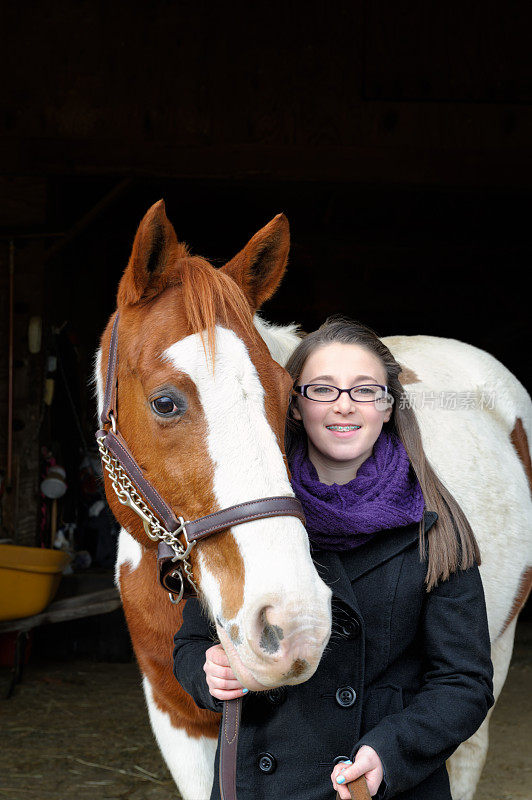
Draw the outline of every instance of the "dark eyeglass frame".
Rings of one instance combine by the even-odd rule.
[[[375,397],[364,400],[354,398],[351,392],[357,389],[368,387],[377,387],[382,390],[387,394],[391,395],[386,385],[372,384],[364,384],[344,389],[331,385],[319,383],[313,383],[311,384],[299,385],[293,387],[294,391],[300,394],[304,397],[314,402],[330,403],[337,401],[343,392],[348,393],[351,400],[354,402],[362,403],[375,402]],[[308,396],[307,391],[310,386],[321,386],[336,390],[338,394],[334,398],[321,400],[320,399]]]

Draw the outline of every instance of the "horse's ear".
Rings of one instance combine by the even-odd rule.
[[[278,214],[263,228],[256,233],[242,250],[222,268],[240,287],[246,296],[252,309],[256,310],[273,295],[282,280],[287,264],[290,242],[289,226],[288,221],[284,214]]]
[[[164,200],[161,199],[150,208],[139,225],[134,241],[131,255],[118,289],[118,306],[135,304],[142,299],[158,294],[164,287],[164,274],[168,266],[175,259],[178,243],[174,228],[166,216]]]

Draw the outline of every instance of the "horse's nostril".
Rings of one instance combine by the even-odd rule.
[[[260,646],[267,654],[272,654],[278,651],[280,646],[280,642],[284,637],[283,631],[281,627],[267,623],[263,627],[260,639]]]
[[[274,622],[282,620],[277,620],[274,606],[270,605],[262,608],[258,616],[259,628],[259,643],[261,650],[268,654],[274,654],[280,649],[280,642],[284,637],[284,633],[282,627]]]
[[[308,669],[309,665],[307,661],[303,659],[296,659],[292,664],[291,668],[285,675],[286,679],[298,678]]]

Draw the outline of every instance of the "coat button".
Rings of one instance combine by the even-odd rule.
[[[265,752],[259,754],[258,764],[261,771],[267,774],[273,773],[275,771],[277,764],[275,757],[269,753]]]
[[[347,708],[353,706],[355,702],[356,698],[356,692],[349,686],[345,686],[339,688],[336,693],[336,700],[338,704],[342,707]]]
[[[340,763],[345,762],[350,760],[349,756],[341,755],[336,757],[335,757],[333,761],[333,766],[335,766]]]
[[[266,698],[271,705],[276,706],[280,705],[284,702],[286,693],[284,687],[280,687],[280,688],[269,691],[266,694]]]
[[[360,623],[355,619],[351,619],[344,622],[340,623],[339,628],[341,633],[347,638],[354,638],[359,635],[360,629]]]

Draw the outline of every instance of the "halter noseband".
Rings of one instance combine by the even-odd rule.
[[[277,516],[296,516],[304,525],[305,519],[301,503],[293,496],[280,496],[263,498],[235,505],[209,514],[192,521],[185,521],[182,516],[177,517],[152,484],[146,478],[117,428],[117,381],[119,312],[116,313],[111,335],[103,407],[101,418],[101,429],[95,433],[103,464],[107,471],[118,500],[130,508],[141,518],[147,535],[158,544],[159,579],[163,587],[169,592],[170,600],[175,603],[198,592],[188,557],[196,542],[215,533],[245,522]]]

